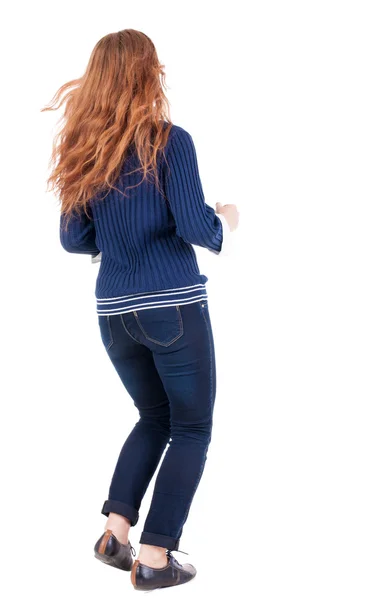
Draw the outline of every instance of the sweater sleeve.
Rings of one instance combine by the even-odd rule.
[[[66,219],[62,213],[60,216],[60,241],[62,246],[67,252],[81,254],[89,254],[93,257],[98,255],[100,251],[95,242],[96,233],[95,230],[94,221],[87,216],[82,209],[81,214],[78,214],[74,211],[69,221],[67,229],[65,231],[65,221]]]
[[[223,235],[223,229],[221,221],[212,207],[206,204],[198,168],[197,156],[193,140],[190,134],[177,125],[167,147],[167,170],[165,180],[165,189],[167,198],[176,224],[177,234],[189,243],[206,248],[218,255],[222,249]]]

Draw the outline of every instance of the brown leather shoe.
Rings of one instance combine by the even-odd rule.
[[[97,541],[94,547],[94,554],[96,558],[105,564],[124,570],[128,571],[132,570],[133,560],[132,554],[134,557],[136,553],[129,540],[127,544],[121,544],[109,528]]]
[[[168,564],[162,568],[156,569],[143,564],[138,560],[135,561],[132,568],[131,581],[135,589],[143,591],[151,590],[159,588],[168,587],[182,584],[187,582],[194,578],[196,574],[196,570],[194,566],[190,564],[181,565],[168,550],[167,552]]]

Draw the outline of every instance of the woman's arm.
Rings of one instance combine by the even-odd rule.
[[[177,125],[168,144],[166,157],[167,161],[165,180],[165,191],[177,228],[177,234],[189,243],[206,248],[217,254],[221,252],[224,237],[231,231],[223,221],[224,217],[217,215],[212,207],[206,204],[199,173],[196,151],[191,135]]]
[[[61,244],[66,251],[72,253],[85,254],[89,254],[93,257],[97,256],[100,252],[99,248],[96,245],[95,240],[96,234],[93,220],[88,217],[82,209],[80,216],[75,211],[71,216],[69,221],[67,230],[65,230],[65,221],[66,219],[62,213],[60,219],[60,240]]]

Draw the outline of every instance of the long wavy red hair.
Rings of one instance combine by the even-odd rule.
[[[170,117],[170,106],[164,92],[166,87],[164,66],[159,61],[154,44],[148,36],[134,29],[125,29],[105,36],[98,41],[92,52],[84,75],[61,86],[49,104],[40,111],[56,110],[65,104],[60,131],[55,134],[50,162],[51,173],[47,181],[48,191],[54,191],[61,203],[61,211],[68,219],[73,211],[88,213],[87,208],[89,202],[96,194],[114,187],[130,145],[134,145],[141,165],[135,171],[143,171],[143,176],[138,185],[152,176],[159,189],[157,158],[159,151],[165,147],[172,124]]]

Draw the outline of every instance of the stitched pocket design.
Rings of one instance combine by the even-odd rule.
[[[146,339],[161,346],[169,346],[179,339],[184,333],[182,316],[179,305],[177,305],[175,306],[147,309],[139,311],[133,311],[137,323],[142,333]]]

